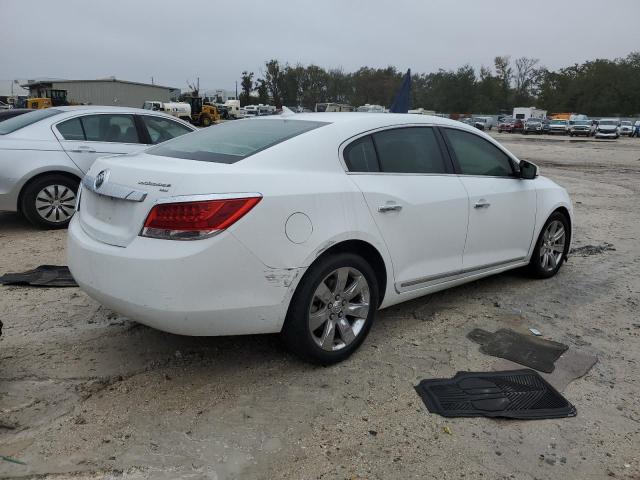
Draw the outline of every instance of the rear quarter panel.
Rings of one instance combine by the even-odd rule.
[[[55,140],[51,141],[46,140],[30,142],[27,146],[22,142],[8,140],[0,142],[0,211],[17,211],[19,193],[27,182],[34,177],[42,173],[54,171],[60,171],[70,173],[81,178],[82,174],[60,147],[59,143]]]

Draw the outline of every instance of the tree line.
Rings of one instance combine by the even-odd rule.
[[[577,112],[594,116],[617,115],[629,116],[640,113],[640,52],[634,52],[625,57],[612,60],[597,59],[552,71],[541,65],[538,59],[524,57],[512,59],[508,56],[496,56],[491,67],[482,66],[478,71],[468,64],[453,70],[440,69],[435,73],[412,73],[411,103],[413,108],[422,107],[426,109],[449,113],[491,113],[510,112],[514,106],[534,106],[553,112]],[[317,102],[333,102],[354,105],[377,104],[389,107],[401,84],[404,73],[392,66],[381,68],[362,67],[354,72],[346,72],[340,68],[325,69],[316,65],[290,64],[273,59],[266,62],[259,78],[251,71],[243,71],[241,77],[241,104],[273,103],[277,106],[302,106],[312,109]]]

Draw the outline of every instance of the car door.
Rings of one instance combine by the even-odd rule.
[[[536,195],[535,180],[523,180],[516,173],[516,164],[505,152],[488,140],[477,134],[453,128],[443,128],[444,133],[460,179],[468,194],[469,200],[469,222],[463,260],[463,268],[465,273],[523,261],[528,254],[533,237],[536,212]]]
[[[446,277],[460,273],[467,226],[468,200],[466,192],[460,180],[453,172],[453,167],[444,151],[444,144],[433,127],[406,127],[383,130],[358,138],[344,149],[343,157],[351,178],[362,192],[379,231],[386,244],[392,259],[396,291],[401,292],[422,288],[443,281]]]
[[[191,128],[181,123],[165,117],[150,115],[139,115],[138,117],[141,119],[143,128],[148,137],[145,141],[146,141],[154,145],[191,132],[195,130],[193,127]]]
[[[97,157],[108,155],[134,153],[147,147],[142,143],[133,115],[129,114],[110,114],[94,114],[82,115],[60,122],[54,126],[61,144],[66,153],[81,170],[86,173]]]

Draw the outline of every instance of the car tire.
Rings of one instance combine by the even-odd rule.
[[[291,300],[281,334],[284,343],[291,351],[304,360],[316,364],[327,365],[339,362],[347,358],[362,344],[374,323],[379,297],[377,279],[371,266],[360,256],[349,253],[341,253],[322,258],[311,266],[301,280]],[[341,276],[343,285],[339,285]],[[354,315],[346,313],[350,310]]]
[[[208,115],[201,115],[200,122],[201,126],[204,127],[208,127],[212,124],[212,120],[210,116]]]
[[[28,184],[21,193],[20,211],[31,224],[42,229],[59,229],[67,227],[75,211],[76,196],[79,185],[78,181],[68,176],[57,174],[53,174],[40,177]]]
[[[553,276],[557,273],[564,262],[568,253],[570,237],[570,226],[568,218],[561,212],[555,211],[547,220],[542,228],[533,251],[530,262],[527,267],[530,274],[536,278],[549,278]],[[557,239],[553,239],[559,234],[558,226],[562,227],[563,236]]]

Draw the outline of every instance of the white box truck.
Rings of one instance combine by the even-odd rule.
[[[534,107],[514,107],[512,118],[523,120],[523,122],[531,118],[537,118],[544,119],[547,115],[547,111],[538,109]]]

